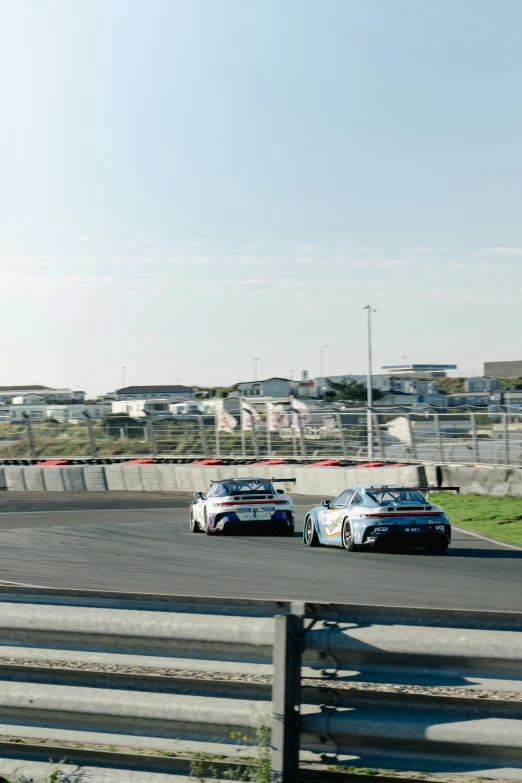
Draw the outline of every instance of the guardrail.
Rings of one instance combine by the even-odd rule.
[[[3,736],[25,737],[29,745],[2,743],[0,757],[33,758],[37,750],[30,740],[53,740],[53,754],[85,764],[177,773],[187,768],[187,755],[203,749],[220,755],[219,768],[249,754],[249,741],[238,749],[231,734],[251,735],[260,721],[272,723],[272,780],[289,783],[311,776],[299,767],[300,759],[419,772],[470,773],[522,780],[522,700],[513,695],[522,693],[522,614],[399,608],[355,605],[40,589],[0,586],[0,713]],[[139,756],[102,752],[92,743],[140,748]],[[162,760],[146,754],[154,748],[163,750]]]

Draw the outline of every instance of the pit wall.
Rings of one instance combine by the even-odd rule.
[[[462,494],[473,494],[498,496],[507,495],[522,497],[522,468],[474,466],[419,466],[371,468],[317,467],[293,465],[271,466],[236,465],[220,466],[207,466],[184,464],[164,464],[126,465],[113,464],[109,465],[83,465],[61,467],[17,466],[0,467],[0,490],[37,492],[48,491],[85,491],[194,492],[207,490],[210,480],[227,477],[254,476],[269,478],[295,478],[297,483],[280,484],[285,490],[296,494],[332,497],[347,486],[362,484],[404,484],[412,486],[459,486]]]
[[[361,484],[381,483],[419,486],[426,482],[424,466],[369,468],[315,467],[290,465],[274,466],[235,465],[221,466],[182,465],[171,464],[123,465],[113,464],[107,465],[63,466],[42,467],[36,466],[6,466],[0,469],[0,490],[39,492],[46,491],[98,491],[193,492],[206,490],[211,480],[228,477],[251,476],[270,478],[295,478],[297,483],[284,483],[279,486],[287,491],[294,494],[334,496],[347,486]]]

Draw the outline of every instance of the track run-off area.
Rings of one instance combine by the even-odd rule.
[[[429,556],[422,552],[396,554],[367,551],[348,553],[338,548],[309,548],[303,545],[301,535],[304,513],[323,498],[295,496],[297,525],[294,538],[265,535],[228,534],[209,537],[189,532],[189,506],[193,495],[157,493],[8,493],[0,495],[0,582],[78,589],[95,589],[136,592],[290,599],[407,606],[522,611],[522,551],[473,537],[461,531],[454,531],[452,545],[444,556]]]

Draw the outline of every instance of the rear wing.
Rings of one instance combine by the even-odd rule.
[[[273,483],[280,482],[278,483],[285,482],[292,483],[296,484],[296,478],[273,478],[269,480]]]
[[[435,486],[413,486],[409,487],[403,485],[401,486],[395,486],[379,485],[377,486],[365,486],[364,488],[367,492],[376,491],[374,492],[383,491],[418,491],[426,493],[442,491],[453,491],[460,494],[460,487],[456,486],[443,486],[439,487]]]

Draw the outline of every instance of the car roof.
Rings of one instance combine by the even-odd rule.
[[[390,484],[361,484],[356,486],[357,489],[374,490],[386,490],[399,491],[404,490],[419,491],[419,487],[412,487],[404,485]]]
[[[260,477],[230,477],[228,478],[223,478],[211,481],[211,483],[238,483],[245,482],[243,483],[264,482],[271,482],[271,479]]]

